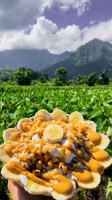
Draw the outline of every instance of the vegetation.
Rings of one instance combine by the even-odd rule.
[[[0,70],[0,112],[1,116],[0,133],[0,143],[4,143],[3,142],[2,134],[4,129],[15,126],[20,118],[29,117],[33,116],[37,111],[43,108],[48,110],[50,113],[56,106],[68,113],[70,113],[75,110],[80,111],[83,115],[85,119],[89,119],[95,121],[97,125],[97,131],[102,133],[107,134],[111,141],[107,151],[112,157],[112,116],[111,112],[112,108],[112,95],[111,82],[107,74],[107,70],[102,71],[99,76],[94,72],[87,76],[82,76],[79,74],[71,80],[68,80],[67,75],[67,71],[64,67],[57,68],[55,72],[56,78],[52,79],[48,78],[47,74],[22,67],[17,70],[13,71],[9,70]],[[79,191],[78,200],[85,199],[99,199],[103,191],[104,198],[111,199],[112,195],[111,189],[112,183],[111,178],[111,174],[112,166],[105,172],[106,179],[104,178],[105,181],[102,181],[99,188],[93,191],[89,192],[88,190]],[[4,198],[6,200],[11,199],[7,189],[7,181],[0,174],[0,199]],[[0,161],[0,170],[3,165]],[[108,86],[101,86],[103,85],[110,85]],[[107,187],[107,193],[105,192]]]
[[[76,110],[82,113],[85,119],[89,119],[94,121],[97,125],[97,131],[104,134],[108,135],[111,141],[109,146],[106,151],[112,156],[112,90],[111,86],[90,86],[92,87],[84,86],[50,86],[42,85],[26,86],[10,85],[6,84],[0,86],[0,109],[1,117],[0,115],[1,120],[0,129],[0,143],[3,143],[2,134],[4,129],[15,126],[20,118],[29,117],[33,116],[37,111],[43,108],[48,110],[50,113],[56,106],[68,113],[70,113]],[[108,168],[110,169],[105,170],[105,174],[103,175],[102,182],[99,188],[90,192],[91,191],[80,191],[78,200],[84,199],[88,199],[92,200],[92,198],[86,198],[92,196],[93,196],[93,199],[102,199],[98,197],[103,194],[104,199],[106,199],[106,187],[107,189],[107,199],[111,199],[111,194],[112,196],[111,190],[112,180],[111,173],[112,167]],[[4,194],[4,199],[8,200],[6,185],[7,181],[0,175],[0,196],[1,200]],[[0,168],[2,167],[2,163],[0,163]],[[108,187],[106,186],[108,182]]]
[[[48,76],[45,74],[44,74],[40,76],[38,80],[41,82],[39,83],[46,83],[48,80]]]
[[[1,83],[6,82],[11,83],[9,84],[14,84],[18,83],[20,85],[28,85],[32,82],[30,81],[36,81],[34,80],[38,81],[37,80],[41,82],[42,79],[43,81],[43,78],[45,83],[45,80],[48,80],[48,78],[47,74],[39,72],[40,71],[35,71],[29,68],[20,67],[18,70],[13,70],[15,71],[9,70],[0,70],[0,81]]]
[[[13,71],[11,70],[0,70],[0,80],[6,82],[9,80],[13,80]]]
[[[24,71],[24,68],[22,68],[18,70],[14,73],[14,80],[16,80],[19,86],[20,85],[30,85],[31,81],[31,79],[32,75],[30,70],[26,69]]]
[[[15,71],[3,70],[0,71],[0,83],[7,82],[10,84],[15,84],[17,83],[19,85],[29,85],[32,83],[33,85],[39,83],[47,83],[50,85],[60,86],[67,85],[81,85],[85,84],[89,86],[100,85],[107,85],[109,84],[111,79],[109,77],[107,74],[108,71],[105,69],[102,71],[101,72],[99,76],[94,72],[88,75],[89,76],[84,75],[82,76],[79,74],[72,79],[70,80],[68,80],[67,75],[68,72],[67,71],[64,67],[60,67],[55,70],[55,72],[56,78],[52,79],[49,78],[47,74],[39,72],[40,71],[35,71],[31,69],[23,68],[25,67],[20,67],[19,69]]]
[[[65,68],[61,67],[59,68],[57,68],[55,72],[56,76],[57,76],[54,80],[54,85],[58,86],[67,85],[68,80],[67,77],[67,70]]]
[[[90,86],[95,86],[93,85],[97,82],[98,78],[96,73],[94,72],[90,74],[87,79],[87,84]]]
[[[107,69],[104,69],[101,73],[98,79],[98,83],[101,85],[108,85],[109,83],[109,78],[107,74],[108,70],[107,72]]]

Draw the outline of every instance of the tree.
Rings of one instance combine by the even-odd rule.
[[[29,68],[29,69],[31,72],[32,76],[32,80],[38,80],[40,75],[41,75],[41,72],[33,70],[34,69]]]
[[[74,78],[74,83],[77,85],[82,85],[87,83],[87,79],[88,77],[86,75],[82,76],[78,74],[77,77]]]
[[[1,80],[5,82],[10,81],[8,80],[13,80],[13,71],[9,70],[0,70],[0,80]]]
[[[81,80],[82,80],[82,76],[79,74],[77,74],[76,78],[75,76],[73,80],[74,84],[79,85]]]
[[[107,74],[108,70],[106,69],[104,69],[101,73],[98,78],[98,83],[101,85],[108,85],[109,83],[109,78]]]
[[[94,72],[90,74],[87,79],[87,84],[90,86],[95,86],[93,85],[97,82],[98,78],[96,73]]]
[[[31,70],[23,68],[19,68],[19,69],[15,71],[14,76],[14,80],[16,80],[19,85],[30,85],[32,79],[32,75]]]
[[[46,76],[45,75],[41,75],[39,78],[39,81],[42,83],[46,83],[47,79],[48,80]]]
[[[87,82],[88,77],[85,75],[82,77],[81,84],[86,84]]]
[[[67,70],[63,67],[58,68],[56,69],[55,73],[57,77],[57,79],[56,77],[54,81],[55,85],[66,85],[68,81],[67,76]]]
[[[55,72],[55,73],[58,77],[63,76],[65,76],[67,74],[67,70],[63,67],[59,67],[61,68],[57,68]]]

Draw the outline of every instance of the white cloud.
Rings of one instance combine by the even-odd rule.
[[[95,38],[101,39],[101,40],[110,42],[111,44],[112,40],[112,19],[111,19],[106,22],[103,21],[98,23],[97,25],[94,25],[90,27],[85,27],[87,28],[83,29],[82,34],[83,32],[83,43],[85,43]]]
[[[65,1],[61,0],[56,0],[54,1],[58,2],[61,9],[66,11],[67,10],[71,7],[72,8],[76,10],[77,10],[78,16],[81,16],[84,12],[90,8],[91,2],[90,0],[63,0]]]
[[[18,32],[19,31],[8,31],[1,35],[0,40],[0,51],[2,51],[6,49],[16,49],[20,48],[20,49],[24,48],[31,49],[29,48],[44,49],[48,49],[50,52],[55,53],[60,53],[68,50],[70,51],[75,49],[73,48],[77,48],[80,42],[80,30],[77,25],[68,26],[64,29],[62,29],[58,30],[58,28],[56,24],[49,20],[48,21],[45,17],[41,17],[39,18],[38,18],[37,22],[34,26],[33,24],[31,32],[29,35],[25,35],[23,30]]]
[[[68,26],[64,29],[59,30],[55,35],[54,39],[53,37],[54,45],[51,46],[49,50],[52,52],[57,53],[61,53],[65,51],[72,51],[76,49],[78,49],[76,48],[80,45],[78,44],[81,44],[80,36],[81,32],[78,26],[74,25],[70,26]]]
[[[56,3],[58,3],[59,8],[62,9],[67,10],[71,7],[77,10],[79,16],[83,14],[88,8],[88,7],[90,4],[90,0],[49,0],[0,0],[0,29],[1,31],[17,29],[22,29],[28,26],[31,22],[33,20],[38,17],[42,15],[46,7],[50,8]]]
[[[75,50],[80,44],[81,46],[80,34],[81,36],[81,31],[78,26],[75,25],[75,24],[71,26],[67,26],[66,28],[58,30],[58,28],[56,24],[51,21],[46,19],[45,17],[41,17],[44,12],[45,8],[47,8],[47,7],[51,9],[53,5],[57,4],[61,10],[67,11],[70,8],[77,10],[78,16],[82,15],[89,8],[90,4],[90,0],[35,0],[0,0],[0,51],[2,51],[8,49],[17,49],[24,48],[31,49],[29,48],[43,49],[48,49],[50,52],[55,53],[60,53],[68,50],[69,51]],[[35,20],[36,18],[37,20],[37,24],[35,21],[35,24],[31,25],[31,22]],[[30,34],[28,35],[25,34],[28,30]]]
[[[72,51],[76,50],[79,46],[86,43],[95,38],[110,42],[112,43],[112,19],[106,22],[100,22],[96,25],[92,25],[89,27],[87,27],[82,30],[76,25],[67,26],[66,28],[62,28],[59,30],[56,24],[51,21],[47,19],[44,16],[42,17],[37,18],[37,23],[31,26],[31,25],[26,28],[31,29],[31,31],[29,35],[24,34],[25,30],[19,30],[21,31],[16,30],[6,31],[5,32],[0,34],[0,51],[2,51],[8,49],[46,49],[52,53],[57,53],[57,54],[61,53],[65,51]]]
[[[96,20],[91,20],[90,22],[90,26],[91,25],[95,24]]]

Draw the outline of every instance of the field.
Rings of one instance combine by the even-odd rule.
[[[89,119],[94,121],[97,125],[97,131],[101,133],[106,134],[111,138],[111,142],[107,150],[112,157],[112,97],[112,88],[109,86],[97,86],[93,87],[81,86],[66,86],[62,87],[52,86],[21,86],[1,85],[0,88],[0,143],[3,143],[2,134],[4,129],[15,126],[17,122],[20,118],[29,117],[33,116],[37,111],[43,108],[49,110],[47,111],[52,112],[55,107],[57,107],[63,110],[68,113],[75,111],[80,111],[83,115],[85,119]],[[104,176],[103,176],[101,185],[98,189],[91,192],[87,191],[83,191],[79,193],[78,199],[110,199],[112,198],[111,193],[109,188],[112,187],[111,176],[112,178],[112,166],[107,171],[106,169]],[[1,195],[5,195],[7,193],[6,188],[6,181],[0,176],[0,198],[2,200]],[[106,185],[108,182],[108,188],[107,192],[108,198],[105,197],[106,193],[107,186]],[[2,163],[0,163],[0,167],[2,167]],[[8,196],[4,198],[7,200]]]

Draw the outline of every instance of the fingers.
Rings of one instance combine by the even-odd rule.
[[[16,183],[10,180],[8,182],[8,189],[11,195],[12,199],[13,200],[53,200],[53,198],[49,196],[32,195],[27,192],[20,186]],[[70,199],[68,200],[76,200],[77,193]]]
[[[17,199],[18,200],[19,200],[18,194],[19,190],[18,192],[19,188],[17,186],[16,188],[16,183],[14,183],[14,182],[9,180],[8,183],[8,189],[11,195],[12,199],[13,200]]]
[[[8,188],[12,198],[12,200],[27,200],[28,198],[27,192],[21,187],[16,183],[12,181],[9,180],[8,183]]]

